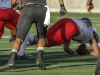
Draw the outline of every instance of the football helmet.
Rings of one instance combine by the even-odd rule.
[[[80,19],[82,20],[82,21],[89,24],[91,27],[92,25],[92,23],[90,19],[88,18],[84,18],[86,17]]]

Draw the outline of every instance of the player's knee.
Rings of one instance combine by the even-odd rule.
[[[40,38],[38,39],[45,38],[45,36],[46,36],[44,32],[39,32],[39,36],[37,37]]]

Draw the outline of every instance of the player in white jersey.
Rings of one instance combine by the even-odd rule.
[[[65,51],[70,54],[73,55],[79,54],[75,52],[76,51],[69,48],[71,40],[73,40],[80,43],[85,43],[89,42],[91,47],[92,47],[93,50],[92,51],[88,51],[88,53],[83,53],[85,54],[97,56],[99,55],[99,49],[98,45],[99,37],[97,31],[93,26],[92,28],[92,24],[91,21],[87,18],[78,19],[76,18],[69,18],[71,19],[67,18],[64,18],[60,20],[50,27],[47,31],[47,35],[45,40],[46,44],[46,47],[52,47],[52,46],[64,44],[64,46],[63,46]],[[33,44],[31,43],[36,44],[37,42],[37,37],[34,35],[29,35],[30,37],[28,38],[32,40],[33,37],[33,41],[29,41],[31,42],[27,45]],[[80,53],[79,55],[81,55]]]
[[[0,8],[11,8],[12,6],[11,7],[12,3],[11,5],[11,0],[1,0],[0,4]]]

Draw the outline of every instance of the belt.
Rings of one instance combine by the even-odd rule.
[[[44,4],[40,4],[34,3],[28,3],[25,5],[29,5],[33,4],[39,6],[46,6]]]

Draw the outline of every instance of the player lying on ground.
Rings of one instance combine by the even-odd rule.
[[[47,31],[47,35],[45,41],[46,43],[46,47],[52,47],[52,46],[64,44],[64,46],[63,47],[66,52],[72,55],[77,55],[77,54],[81,55],[85,55],[86,54],[91,55],[98,56],[100,52],[99,49],[98,45],[99,37],[97,32],[95,28],[91,26],[93,25],[92,24],[90,20],[91,19],[85,18],[80,19],[74,18],[64,18],[60,20],[50,27]],[[73,50],[69,48],[71,40],[73,40],[80,43],[85,43],[89,42],[90,45],[92,49],[92,51],[88,51],[86,48],[86,45],[84,44],[79,45],[79,47],[75,50]],[[32,44],[36,44],[37,42],[37,36],[35,35],[29,35],[30,37],[28,38],[34,37],[33,40],[35,41],[31,42],[33,41],[30,41],[31,46]],[[81,49],[83,48],[85,47],[85,49]],[[80,49],[82,50],[79,50]]]
[[[47,30],[47,33],[45,41],[46,41],[46,47],[50,47],[52,46],[64,44],[64,49],[66,52],[68,48],[70,51],[69,44],[70,46],[70,41],[73,40],[77,41],[78,42],[85,43],[89,42],[93,50],[91,53],[91,55],[99,55],[99,50],[98,43],[97,43],[99,40],[99,38],[96,30],[93,26],[92,28],[92,24],[91,21],[87,18],[78,19],[76,18],[64,18],[62,19],[57,22]],[[0,69],[2,71],[6,71],[4,70],[6,65],[2,66]],[[36,39],[35,41],[34,39],[35,43],[37,43]],[[73,53],[74,54],[75,54],[74,50]]]

